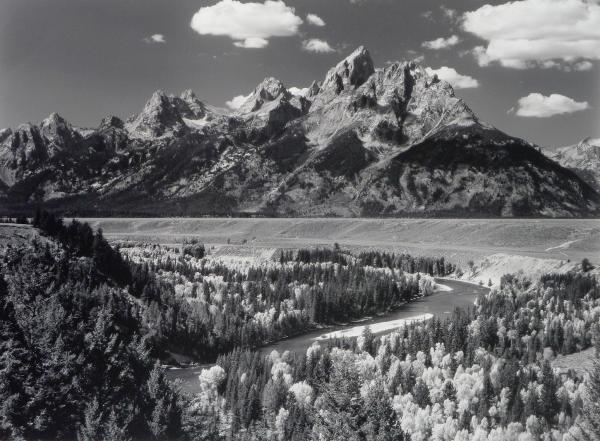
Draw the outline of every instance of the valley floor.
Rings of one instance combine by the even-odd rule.
[[[107,237],[114,240],[133,240],[165,244],[180,244],[185,239],[195,238],[212,249],[211,254],[221,259],[251,262],[269,258],[279,248],[295,248],[315,246],[329,246],[338,243],[348,249],[359,251],[373,249],[404,252],[417,256],[442,256],[460,266],[465,273],[463,279],[488,284],[490,280],[496,285],[504,273],[523,271],[536,275],[546,272],[566,272],[587,257],[593,263],[600,263],[600,220],[594,219],[382,219],[360,218],[96,218],[83,219],[94,228],[102,228]],[[476,266],[469,271],[471,260]]]
[[[124,238],[164,243],[179,243],[184,238],[194,237],[207,244],[245,244],[257,247],[295,247],[321,244],[330,245],[336,242],[347,246],[403,249],[428,255],[436,253],[463,258],[500,253],[514,254],[545,258],[577,260],[586,257],[591,259],[600,257],[600,220],[594,219],[382,219],[360,218],[136,218],[84,218],[93,228],[101,227],[107,237]]]

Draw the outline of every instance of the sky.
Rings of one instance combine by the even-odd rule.
[[[322,80],[327,70],[361,44],[368,48],[378,68],[391,61],[416,59],[455,86],[456,94],[464,99],[480,118],[508,133],[545,146],[571,145],[588,136],[600,138],[600,0],[519,0],[515,1],[451,0],[318,0],[248,1],[226,0],[1,0],[0,5],[0,128],[39,122],[52,112],[57,112],[77,127],[97,127],[104,116],[113,115],[125,118],[139,111],[157,88],[176,94],[190,87],[202,101],[219,107],[236,106],[234,97],[247,94],[268,75],[278,78],[288,87],[306,88],[313,80]]]

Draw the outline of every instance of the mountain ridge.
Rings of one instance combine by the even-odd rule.
[[[564,167],[573,171],[593,188],[600,193],[600,139],[595,139],[591,137],[586,137],[578,143],[570,146],[560,147],[549,151],[549,156]]]
[[[268,76],[232,111],[206,105],[189,89],[176,96],[156,90],[140,113],[125,120],[109,115],[94,129],[77,129],[55,113],[38,125],[28,124],[0,131],[0,201],[6,212],[42,205],[74,213],[114,212],[197,215],[213,214],[226,215],[237,214],[283,216],[424,216],[447,215],[476,216],[587,216],[599,212],[600,195],[578,176],[542,155],[534,144],[509,136],[480,120],[450,86],[414,61],[396,62],[377,69],[367,49],[361,46],[303,91],[287,89],[281,81]]]

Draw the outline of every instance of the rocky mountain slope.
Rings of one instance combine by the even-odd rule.
[[[595,190],[600,192],[600,139],[587,138],[574,145],[558,148],[548,154],[550,157],[563,166],[573,171],[594,188]]]
[[[143,214],[147,215],[256,214],[283,216],[394,216],[402,215],[519,216],[577,216],[595,214],[600,206],[600,195],[575,174],[541,154],[533,144],[510,136],[479,120],[463,100],[455,96],[452,87],[414,62],[397,62],[377,70],[367,50],[360,47],[300,94],[294,94],[275,78],[266,78],[235,112],[206,105],[189,90],[176,97],[157,90],[139,114],[125,121],[113,116],[106,117],[96,129],[77,129],[55,113],[38,125],[27,124],[0,132],[0,205],[6,212],[28,209],[38,204],[79,214]]]

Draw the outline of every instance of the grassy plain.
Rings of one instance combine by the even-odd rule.
[[[415,255],[444,256],[464,266],[470,260],[476,261],[497,253],[535,257],[549,259],[580,261],[586,256],[593,262],[600,263],[600,221],[595,219],[378,219],[354,218],[350,219],[330,218],[255,218],[251,219],[223,218],[85,218],[94,228],[101,227],[107,237],[114,239],[133,240],[171,244],[181,243],[186,238],[196,238],[202,242],[219,248],[224,245],[242,245],[248,248],[296,248],[306,246],[331,245],[336,242],[349,248],[364,249],[372,248],[408,252]]]

